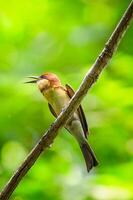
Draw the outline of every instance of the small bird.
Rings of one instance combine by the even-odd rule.
[[[37,84],[40,91],[43,95],[46,100],[47,100],[49,108],[51,112],[56,118],[60,114],[64,107],[66,107],[74,94],[74,90],[68,84],[64,87],[62,86],[59,78],[55,74],[51,73],[44,73],[43,75],[36,77],[38,76],[32,76],[28,77],[33,79],[32,80],[25,83],[35,83]],[[88,172],[94,167],[98,165],[98,162],[89,144],[88,145],[87,137],[89,134],[88,127],[84,112],[81,105],[80,105],[74,114],[69,118],[69,116],[68,115],[68,120],[65,126],[66,129],[74,136],[78,143],[80,147],[84,157]]]

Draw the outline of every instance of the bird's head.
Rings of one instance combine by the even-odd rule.
[[[38,76],[32,76],[28,77],[33,79],[32,80],[25,83],[35,83],[39,86],[38,87],[40,90],[42,92],[48,89],[56,86],[60,86],[61,84],[59,79],[55,74],[51,73],[44,73],[43,75],[36,77]]]

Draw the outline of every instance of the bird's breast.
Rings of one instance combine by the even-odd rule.
[[[58,116],[59,114],[66,105],[67,107],[67,105],[70,100],[70,99],[67,94],[66,91],[61,88],[51,88],[49,89],[43,93],[43,94],[47,100],[48,102],[48,104],[49,102],[56,113]]]

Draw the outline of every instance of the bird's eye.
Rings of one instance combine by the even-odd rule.
[[[40,78],[43,79],[47,79],[45,75],[41,75]]]

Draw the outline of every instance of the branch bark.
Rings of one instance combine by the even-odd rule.
[[[32,150],[24,161],[18,169],[7,183],[3,189],[0,194],[0,200],[8,200],[15,189],[22,179],[33,165],[38,158],[40,154],[50,146],[57,135],[57,131],[65,124],[68,118],[77,108],[88,91],[91,86],[95,83],[98,78],[100,74],[112,57],[118,45],[127,29],[131,23],[131,22],[133,18],[133,2],[132,0],[129,6],[118,24],[114,31],[105,45],[104,49],[102,51],[87,74],[86,75],[81,84],[79,88],[71,100],[68,106],[63,110],[55,121]]]

